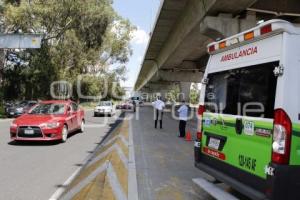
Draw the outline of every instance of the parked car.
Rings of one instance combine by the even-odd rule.
[[[122,109],[122,104],[118,104],[117,106],[116,104],[116,109]]]
[[[12,140],[17,141],[46,141],[61,140],[62,142],[66,142],[68,134],[75,131],[79,130],[82,132],[84,131],[84,127],[85,119],[84,111],[78,107],[76,103],[71,101],[55,100],[50,101],[44,101],[39,103],[35,106],[28,112],[13,121],[10,127],[10,135]]]
[[[26,101],[22,101],[19,103],[11,104],[7,106],[6,111],[8,117],[18,117],[29,111],[33,106],[37,104],[37,101],[30,101],[24,100]]]
[[[114,103],[111,101],[102,101],[95,107],[94,112],[94,117],[101,115],[106,115],[111,116],[115,114],[116,113],[116,109]]]
[[[9,117],[11,117],[10,114],[13,109],[14,109],[15,105],[15,103],[11,101],[10,102],[6,102],[4,105],[5,115]],[[13,111],[12,113],[14,113]]]
[[[122,104],[122,109],[127,110],[131,110],[133,107],[132,103],[128,102],[126,102]]]

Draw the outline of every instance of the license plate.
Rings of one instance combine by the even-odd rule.
[[[30,135],[34,134],[34,130],[28,129],[29,130],[25,130],[24,133]]]
[[[249,121],[245,121],[244,126],[244,133],[247,135],[254,135],[254,122]]]
[[[218,150],[219,149],[220,141],[219,139],[211,138],[210,137],[208,147],[212,148],[216,150]]]
[[[10,115],[14,115],[14,112],[10,112]]]

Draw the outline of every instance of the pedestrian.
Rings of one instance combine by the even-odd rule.
[[[180,119],[179,124],[179,137],[185,137],[186,121],[187,123],[188,113],[188,107],[185,102],[186,101],[182,101],[182,105],[180,107],[177,111],[179,114],[179,121]]]
[[[158,96],[156,102],[155,100],[152,104],[154,108],[155,122],[155,128],[157,128],[157,123],[159,119],[160,122],[160,129],[162,129],[162,122],[163,114],[163,110],[165,106],[165,103],[162,101],[160,96]]]
[[[132,101],[133,107],[133,111],[135,114],[136,110],[136,101],[134,100]]]

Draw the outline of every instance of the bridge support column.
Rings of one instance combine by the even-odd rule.
[[[179,100],[181,101],[186,100],[184,101],[189,102],[190,98],[190,92],[191,82],[180,82],[179,86],[180,88]]]

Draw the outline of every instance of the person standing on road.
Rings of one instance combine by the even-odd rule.
[[[132,101],[133,107],[133,111],[135,114],[136,110],[136,101],[134,100]]]
[[[159,119],[160,123],[160,129],[162,129],[162,122],[163,114],[163,110],[165,106],[165,103],[162,101],[160,96],[156,98],[158,99],[152,103],[153,106],[155,110],[154,109],[155,113],[154,111],[155,119],[155,128],[157,128],[157,123]]]
[[[182,105],[180,107],[177,111],[179,114],[179,133],[180,133],[179,137],[185,137],[186,121],[187,123],[188,113],[188,107],[185,102],[186,101],[182,101]]]

